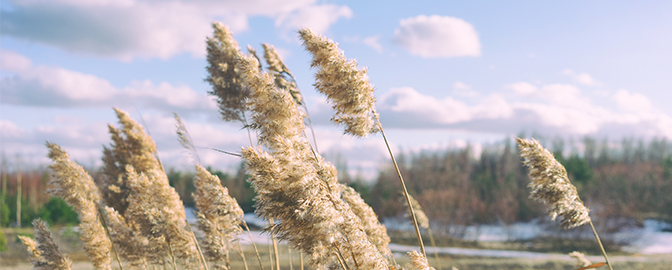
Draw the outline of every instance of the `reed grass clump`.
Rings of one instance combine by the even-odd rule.
[[[250,126],[259,132],[259,143],[266,149],[247,147],[241,151],[251,177],[250,181],[255,189],[256,213],[263,218],[281,221],[272,227],[272,231],[281,239],[288,241],[291,245],[307,254],[311,259],[310,266],[320,269],[335,267],[339,264],[347,265],[353,269],[386,269],[388,264],[368,238],[359,219],[345,202],[340,199],[340,187],[337,180],[335,168],[312,150],[310,144],[304,135],[303,113],[297,109],[290,94],[275,87],[273,79],[270,75],[259,71],[256,59],[251,57],[242,57],[239,62],[245,83],[254,90],[250,102],[254,120]]]

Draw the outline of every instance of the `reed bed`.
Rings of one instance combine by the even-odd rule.
[[[415,227],[419,249],[408,253],[406,266],[399,265],[389,248],[390,238],[374,212],[354,189],[339,183],[335,167],[320,155],[306,104],[293,76],[272,45],[263,44],[266,70],[255,50],[248,46],[248,53],[242,52],[227,27],[219,23],[213,23],[214,35],[207,39],[208,81],[212,87],[210,94],[216,97],[223,121],[238,121],[248,134],[250,143],[237,151],[222,152],[241,157],[256,193],[255,201],[256,215],[269,221],[265,232],[273,236],[272,251],[265,255],[254,244],[254,253],[260,269],[281,269],[280,265],[287,265],[286,256],[280,257],[276,237],[288,244],[289,268],[293,269],[291,258],[298,257],[300,270],[306,265],[313,269],[434,269],[428,262],[419,228],[427,229],[434,244],[428,219],[417,202],[407,192],[404,179],[397,170],[409,216]],[[199,240],[186,220],[182,200],[170,185],[151,136],[125,112],[115,109],[120,126],[108,125],[112,143],[104,148],[102,177],[95,181],[56,144],[47,142],[53,175],[49,193],[63,199],[79,213],[82,244],[95,269],[129,268],[150,269],[249,269],[253,262],[238,241],[249,229],[243,218],[243,211],[218,178],[202,166],[194,143],[181,119],[176,115],[178,140],[194,156],[196,173],[194,177],[197,227],[204,234]],[[333,122],[344,127],[343,132],[359,138],[378,133],[382,135],[394,164],[396,163],[375,107],[374,87],[369,81],[364,68],[358,67],[356,61],[347,59],[336,43],[307,29],[300,29],[299,34],[306,49],[313,57],[316,89],[327,97],[334,110]],[[532,198],[548,204],[551,217],[561,216],[563,228],[572,228],[588,223],[592,226],[588,209],[582,203],[562,167],[550,153],[533,140],[518,139],[521,154],[530,170]],[[60,253],[43,222],[35,220],[36,240],[22,237],[36,269],[70,269],[71,262]],[[612,267],[605,252],[606,266]],[[307,134],[309,128],[312,134],[312,143]],[[271,256],[269,265],[264,256]]]

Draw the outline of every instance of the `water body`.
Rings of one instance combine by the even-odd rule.
[[[614,239],[628,239],[629,243],[623,246],[621,250],[631,253],[646,255],[661,254],[672,254],[672,224],[650,219],[643,221],[643,227],[633,227],[614,234]],[[549,235],[547,225],[540,222],[528,222],[524,223],[518,223],[507,226],[491,225],[467,226],[463,239],[475,241],[490,242],[517,240],[528,240]],[[471,256],[541,259],[553,259],[564,260],[569,257],[564,254],[553,254],[521,251],[473,249],[446,247],[438,247],[437,252],[444,254]],[[383,222],[389,230],[414,230],[412,224],[394,219],[387,219]],[[243,216],[249,225],[264,228],[268,223],[262,219],[258,218],[251,212]],[[270,244],[270,238],[268,234],[257,231],[252,231],[252,238],[255,243],[262,244]],[[389,244],[392,252],[407,252],[411,250],[418,250],[418,247],[395,244]],[[185,207],[187,219],[192,224],[196,223],[196,219],[193,213],[193,208]],[[250,243],[249,235],[245,234],[239,236],[241,243]],[[425,247],[428,253],[434,253],[433,247]],[[587,234],[583,236],[592,238],[592,234]],[[626,260],[638,260],[632,258]],[[590,259],[600,259],[596,257]]]

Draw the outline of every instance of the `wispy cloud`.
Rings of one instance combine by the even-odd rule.
[[[33,66],[30,60],[16,53],[4,50],[3,55],[2,69],[15,74],[0,78],[0,85],[2,97],[1,103],[25,106],[79,108],[123,106],[130,106],[129,102],[148,108],[154,108],[167,111],[176,111],[180,112],[193,111],[216,110],[216,105],[213,99],[204,93],[199,93],[186,86],[176,86],[163,82],[157,84],[149,80],[135,81],[129,85],[118,89],[105,79],[92,75],[52,66]],[[5,63],[6,59],[18,61]]]
[[[425,58],[473,56],[481,56],[481,46],[478,35],[474,27],[469,23],[461,19],[453,17],[433,15],[431,16],[421,15],[413,18],[402,19],[399,26],[394,33],[394,42],[400,45],[410,53]]]

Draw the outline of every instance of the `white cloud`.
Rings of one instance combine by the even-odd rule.
[[[593,86],[600,85],[600,83],[595,80],[590,74],[584,72],[582,73],[578,73],[571,69],[565,69],[564,71],[563,69],[563,74],[568,76],[572,78],[575,81],[581,84],[588,86]]]
[[[394,41],[400,45],[412,54],[426,58],[448,57],[477,56],[481,56],[481,46],[477,32],[472,25],[462,19],[445,16],[432,15],[432,16],[421,15],[413,18],[402,19],[399,26],[394,33]]]
[[[628,90],[621,89],[616,92],[612,97],[619,107],[625,110],[633,113],[637,113],[641,114],[653,112],[653,108],[651,103],[649,99],[645,96],[639,93],[626,91]]]
[[[482,98],[475,104],[470,104],[455,98],[438,98],[422,94],[409,87],[393,88],[379,99],[378,106],[383,124],[387,126],[409,129],[425,128],[462,130],[472,132],[491,132],[503,134],[515,134],[522,131],[559,135],[589,135],[614,137],[623,136],[664,136],[672,139],[672,118],[651,107],[650,101],[644,95],[621,90],[612,96],[613,103],[605,107],[594,103],[590,95],[573,85],[559,84],[542,85],[539,89],[528,83],[521,82],[506,86],[516,92],[524,95],[506,96],[494,93]],[[618,106],[623,110],[611,109]],[[515,98],[508,101],[506,97]]]
[[[0,79],[0,92],[2,96],[2,103],[29,106],[54,107],[103,107],[122,106],[136,104],[159,109],[183,111],[188,110],[216,110],[216,103],[204,93],[198,93],[186,86],[176,86],[163,82],[156,85],[150,81],[137,81],[126,87],[119,89],[106,80],[96,76],[51,66],[37,66],[23,65],[20,72]],[[22,59],[20,55],[14,54],[13,58]]]
[[[16,38],[53,46],[67,51],[111,57],[128,61],[137,58],[150,58],[155,57],[166,59],[178,54],[188,52],[195,56],[202,56],[206,53],[203,39],[211,34],[211,22],[215,20],[225,22],[234,32],[245,31],[248,27],[248,18],[255,16],[266,16],[276,20],[276,25],[283,31],[281,35],[287,35],[297,27],[304,26],[312,27],[317,32],[325,31],[340,18],[350,18],[353,12],[346,6],[338,6],[326,4],[318,4],[313,0],[270,1],[266,0],[242,1],[146,1],[136,0],[114,1],[103,0],[89,1],[59,0],[47,3],[40,1],[15,1],[11,10],[3,10],[2,34]]]

